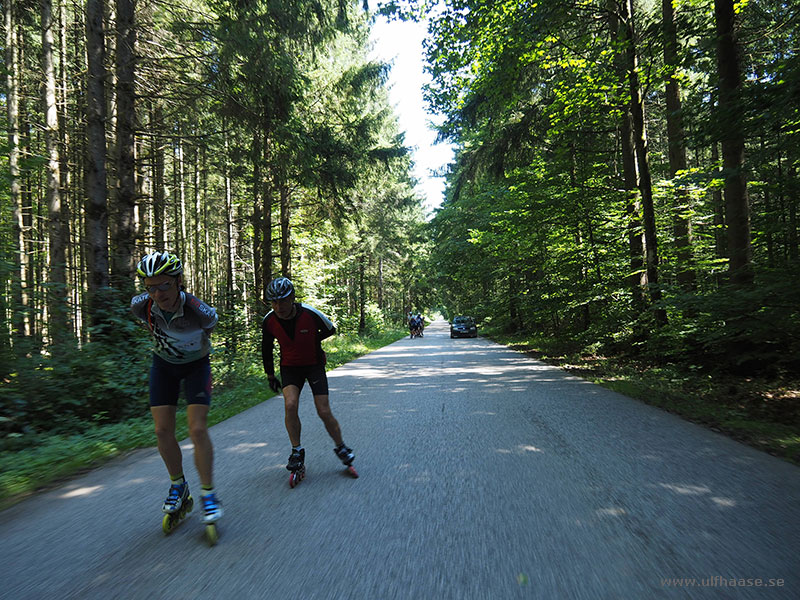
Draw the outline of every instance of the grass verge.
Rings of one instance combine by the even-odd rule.
[[[120,423],[97,426],[79,434],[42,436],[36,445],[25,449],[0,453],[0,511],[34,492],[95,467],[112,458],[133,450],[155,446],[152,419],[148,414]],[[214,425],[266,400],[275,395],[268,387],[259,356],[251,356],[239,362],[235,373],[226,385],[215,388],[208,425]],[[388,331],[380,336],[365,338],[356,336],[340,335],[325,342],[328,371],[404,337],[406,331]],[[179,440],[185,439],[188,435],[184,406],[178,409],[176,434]]]
[[[549,338],[503,334],[491,331],[483,333],[495,341],[613,390],[680,416],[800,466],[800,380],[787,376],[769,379],[721,374],[711,374],[675,365],[646,365],[633,360],[585,354]]]

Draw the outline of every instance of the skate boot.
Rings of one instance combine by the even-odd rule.
[[[221,504],[217,499],[213,492],[206,495],[201,496],[200,499],[204,513],[201,517],[201,521],[207,526],[205,531],[206,539],[211,546],[215,545],[218,540],[218,532],[216,527],[216,523],[221,517],[223,513]]]
[[[357,478],[358,474],[352,465],[354,459],[354,455],[351,449],[344,444],[339,445],[341,446],[333,449],[335,453],[345,466],[348,473],[355,478]]]
[[[193,499],[189,494],[188,486],[185,482],[182,484],[173,484],[170,488],[169,494],[162,508],[165,514],[162,520],[162,531],[166,534],[171,533],[185,518],[192,511],[193,505]]]
[[[223,513],[221,502],[216,498],[215,493],[209,493],[211,494],[201,496],[200,499],[204,513],[201,517],[202,522],[205,524],[210,524],[215,522],[220,519]]]
[[[289,458],[286,469],[290,471],[290,478],[289,483],[291,488],[295,487],[305,476],[305,469],[304,462],[305,452],[303,448],[298,451],[293,450]]]
[[[172,484],[162,507],[162,511],[167,514],[171,514],[179,512],[181,508],[189,497],[189,491],[188,484],[185,482],[181,484]]]

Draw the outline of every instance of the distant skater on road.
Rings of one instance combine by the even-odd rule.
[[[270,388],[277,393],[282,390],[285,406],[285,423],[292,450],[286,468],[291,472],[290,485],[294,486],[303,476],[305,471],[304,462],[305,452],[301,442],[301,424],[298,411],[300,394],[306,379],[311,389],[317,413],[335,444],[334,452],[351,473],[356,476],[352,466],[354,458],[352,450],[345,445],[338,421],[333,415],[330,407],[328,381],[325,368],[326,358],[320,342],[336,333],[335,327],[329,318],[315,308],[295,301],[295,291],[293,283],[285,277],[277,277],[267,287],[267,298],[271,301],[272,309],[265,317],[262,323],[262,357],[264,370],[268,378]],[[277,338],[280,350],[280,379],[276,378],[273,357],[274,342]]]
[[[183,266],[178,257],[167,252],[154,252],[143,257],[138,264],[137,271],[147,291],[132,298],[131,309],[134,315],[146,324],[154,341],[153,356],[149,379],[150,407],[154,422],[158,448],[171,480],[168,495],[162,506],[163,513],[182,518],[191,508],[193,503],[183,470],[181,449],[175,434],[177,405],[182,380],[185,390],[189,431],[194,447],[194,461],[202,484],[201,503],[203,511],[202,521],[210,526],[222,516],[222,507],[216,496],[213,483],[213,446],[208,432],[207,421],[211,398],[210,335],[218,321],[217,310],[185,291],[182,284]],[[166,533],[177,522],[165,517],[164,528]]]

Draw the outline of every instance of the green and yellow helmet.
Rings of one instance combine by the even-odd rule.
[[[144,278],[162,275],[176,276],[183,274],[183,268],[180,260],[176,255],[165,252],[153,252],[142,257],[137,266],[137,272],[140,277]]]

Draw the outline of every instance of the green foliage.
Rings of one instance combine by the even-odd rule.
[[[711,371],[717,370],[743,374],[759,373],[775,376],[783,373],[800,371],[800,342],[796,334],[800,329],[800,303],[795,292],[798,273],[781,273],[767,272],[762,274],[758,285],[745,290],[726,285],[701,296],[697,294],[677,296],[669,326],[653,333],[643,346],[644,355],[654,361],[658,360],[698,366]]]
[[[35,353],[27,350],[23,342],[14,347],[15,354],[9,375],[0,386],[0,410],[5,417],[0,426],[3,438],[0,443],[14,446],[20,436],[34,434],[38,432],[70,433],[83,431],[96,423],[117,422],[146,413],[147,407],[147,365],[149,337],[134,324],[126,312],[119,311],[110,315],[107,324],[109,333],[98,340],[79,346],[74,342],[51,346],[47,354]]]
[[[636,4],[638,37],[633,42],[641,67],[639,75],[645,96],[659,261],[659,304],[649,301],[641,280],[643,255],[635,255],[632,240],[641,236],[641,220],[632,209],[639,196],[627,192],[620,152],[623,109],[629,101],[629,83],[623,66],[627,47],[612,36],[606,3],[466,1],[448,3],[432,17],[428,61],[433,80],[428,90],[428,102],[447,117],[440,131],[460,149],[448,180],[448,199],[431,224],[434,243],[430,262],[441,306],[447,314],[466,313],[482,318],[501,331],[549,335],[577,348],[716,372],[779,373],[796,372],[800,326],[794,288],[798,279],[797,170],[797,109],[791,100],[799,82],[796,55],[789,49],[798,29],[785,3],[765,0],[743,4],[742,35],[758,52],[747,53],[744,119],[748,139],[752,236],[756,284],[748,290],[727,284],[725,211],[719,160],[711,149],[722,137],[727,123],[715,112],[717,69],[712,5],[703,0],[675,5],[681,64],[677,72],[663,66],[661,14],[657,4]],[[680,79],[691,167],[673,177],[669,171],[663,84],[668,73]],[[677,221],[690,223],[690,247],[680,244]],[[665,311],[669,321],[663,327],[655,311]],[[759,35],[766,27],[776,35]],[[409,9],[422,6],[410,0]]]
[[[388,326],[387,318],[383,311],[374,303],[368,303],[365,308],[365,328],[362,335],[369,337],[375,336],[386,330]],[[359,332],[360,316],[358,313],[341,317],[338,322],[338,330],[342,332],[351,334]]]

